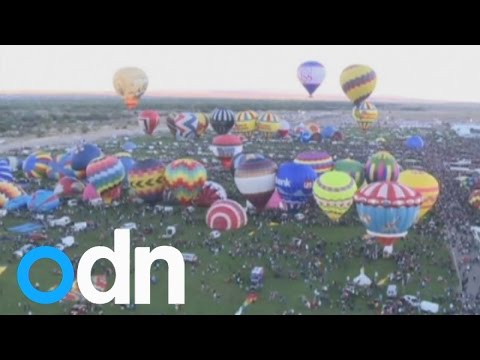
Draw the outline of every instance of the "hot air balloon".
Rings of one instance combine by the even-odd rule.
[[[233,111],[225,109],[215,109],[212,113],[210,119],[211,125],[212,127],[218,135],[225,135],[229,133],[233,128],[235,124],[235,115]]]
[[[313,137],[313,134],[309,131],[304,131],[300,136],[300,142],[304,144],[308,144],[312,141]]]
[[[262,114],[258,120],[258,130],[264,137],[268,139],[273,137],[277,134],[280,129],[281,124],[280,120],[276,114],[270,113]]]
[[[425,143],[422,137],[418,136],[413,136],[409,138],[408,138],[405,144],[405,145],[407,148],[407,149],[415,151],[420,151],[424,149],[425,145]]]
[[[71,168],[75,173],[77,178],[81,180],[85,179],[87,175],[86,176],[86,171],[87,167],[91,161],[102,156],[102,152],[96,145],[92,144],[83,144],[78,147],[74,152],[71,162]]]
[[[118,70],[114,77],[114,87],[117,93],[124,98],[125,104],[130,111],[138,107],[140,99],[147,90],[149,82],[146,74],[142,69],[131,67]]]
[[[113,156],[102,156],[90,162],[86,170],[87,179],[89,183],[93,185],[102,199],[106,204],[110,204],[121,197],[121,187],[126,175],[125,169],[121,161],[117,158]]]
[[[120,160],[124,167],[126,175],[124,181],[124,185],[128,185],[129,181],[128,176],[129,172],[132,168],[135,165],[136,161],[129,152],[121,152],[114,155],[114,156]]]
[[[4,159],[0,160],[0,182],[14,182],[14,178],[11,167],[8,161]]]
[[[62,177],[59,181],[55,187],[54,194],[62,198],[71,198],[82,195],[85,189],[85,185],[77,179],[72,177]]]
[[[365,181],[365,169],[364,165],[357,161],[351,159],[339,160],[335,165],[335,170],[346,173],[352,177],[356,181],[357,188],[361,188]]]
[[[52,191],[44,190],[39,190],[32,195],[28,204],[28,208],[31,212],[38,213],[51,213],[55,211],[60,205],[60,201],[57,195],[55,195]]]
[[[214,138],[213,141],[213,145],[209,148],[217,158],[221,161],[223,166],[225,170],[230,170],[232,167],[233,158],[237,155],[243,152],[243,143],[242,139],[238,136],[234,135],[222,135]]]
[[[235,172],[235,183],[240,193],[259,211],[263,210],[273,194],[275,190],[275,185],[277,166],[272,160],[267,159],[251,159],[244,162],[240,163]]]
[[[206,223],[210,229],[220,231],[232,231],[240,229],[246,226],[248,222],[247,214],[244,208],[236,202],[231,200],[219,200],[213,204],[207,213],[206,218]]]
[[[204,113],[197,113],[196,115],[198,119],[198,123],[196,135],[200,138],[200,137],[204,136],[208,129],[210,124],[209,115]]]
[[[309,61],[300,65],[297,71],[297,75],[299,80],[309,94],[312,99],[313,95],[322,84],[326,77],[326,70],[324,66],[320,63],[315,61]]]
[[[82,196],[82,200],[87,203],[90,202],[98,200],[102,200],[101,196],[98,193],[94,185],[92,184],[88,184],[85,188],[85,189]]]
[[[337,131],[338,130],[334,127],[332,126],[328,126],[324,128],[322,132],[322,137],[326,139],[332,139],[334,135]]]
[[[256,112],[252,111],[245,111],[237,114],[236,118],[235,129],[234,128],[235,133],[240,134],[247,136],[251,136],[255,132],[257,125],[258,116]]]
[[[232,173],[233,175],[240,165],[249,160],[264,160],[265,156],[261,154],[246,154],[243,153],[236,155],[233,160],[232,169]]]
[[[6,162],[9,166],[11,171],[14,172],[22,169],[23,161],[17,157],[13,156],[8,156],[8,157],[0,159],[0,163]]]
[[[134,190],[136,196],[137,196],[145,202],[151,204],[159,202],[163,200],[163,194],[167,187],[166,176],[165,177],[166,168],[164,164],[160,161],[149,159],[150,160],[138,161],[129,171],[128,176],[131,188]]]
[[[207,181],[204,185],[200,194],[194,201],[194,205],[205,208],[210,208],[216,201],[223,200],[227,200],[227,194],[224,188],[219,184],[215,182]]]
[[[366,180],[369,184],[377,182],[391,181],[394,182],[398,179],[400,172],[400,167],[396,160],[394,156],[389,153],[385,151],[377,153],[370,158],[367,163],[365,168],[366,172]]]
[[[368,235],[377,238],[384,246],[392,245],[398,240],[407,236],[409,230],[415,223],[419,216],[423,198],[421,194],[410,188],[397,183],[389,182],[379,182],[370,185],[361,190],[355,197],[355,201],[359,217],[361,221],[367,229]]]
[[[73,155],[74,155],[72,151],[70,151],[63,154],[58,155],[55,159],[53,164],[52,165],[56,174],[58,174],[58,178],[67,177],[76,177],[77,175],[75,171],[72,168]],[[48,178],[52,178],[51,174]]]
[[[290,123],[288,121],[284,120],[283,119],[280,123],[279,137],[283,139],[288,138],[290,133],[291,127]]]
[[[341,76],[341,85],[343,90],[349,99],[357,106],[368,99],[375,90],[377,83],[377,75],[373,69],[364,65],[352,65],[344,70]]]
[[[344,134],[340,131],[336,131],[332,138],[333,141],[339,142],[344,140]]]
[[[470,195],[469,200],[469,204],[474,208],[477,210],[480,210],[480,190],[476,190]]]
[[[7,182],[0,182],[0,209],[4,209],[8,207],[9,202],[25,195],[25,193],[22,188],[15,184],[14,184]]]
[[[320,125],[315,123],[311,123],[306,126],[306,130],[310,132],[312,134],[320,134],[322,131],[322,129]]]
[[[338,222],[346,214],[353,204],[353,200],[354,196],[357,191],[357,186],[354,179],[346,173],[337,171],[331,171],[320,176],[314,185],[313,190],[315,200],[320,208],[331,221]]]
[[[359,125],[364,132],[366,132],[378,121],[379,117],[379,112],[377,108],[373,104],[369,102],[364,102],[359,105],[354,107],[352,115]]]
[[[148,135],[152,136],[155,131],[159,125],[160,123],[160,116],[158,112],[153,110],[148,110],[140,113],[138,120],[140,126],[143,132],[147,135]]]
[[[324,173],[332,170],[334,165],[332,157],[328,153],[324,152],[312,151],[310,152],[305,152],[298,155],[294,162],[298,164],[307,165],[312,167],[319,176]]]
[[[276,189],[282,201],[290,211],[297,211],[312,198],[313,185],[318,176],[310,166],[291,163],[287,163],[282,165],[281,165],[278,171],[276,179]]]
[[[199,196],[202,190],[203,186],[207,180],[207,172],[204,166],[200,163],[191,159],[181,159],[173,162],[166,167],[166,177],[167,183],[175,198],[181,204],[185,206],[191,205],[194,200]]]
[[[440,186],[438,181],[431,175],[423,171],[408,170],[401,173],[398,180],[398,183],[404,186],[406,186],[420,193],[423,197],[423,202],[420,213],[419,220],[425,217],[432,209],[435,205],[438,199],[440,192]]]
[[[53,159],[50,153],[40,151],[34,153],[27,157],[23,164],[23,169],[24,173],[27,178],[38,179],[43,179],[48,177],[48,174],[52,167]]]
[[[169,129],[172,134],[177,140],[186,139],[191,140],[197,137],[197,133],[199,125],[199,119],[196,114],[190,113],[185,113],[175,114],[175,113],[169,115],[167,119],[167,124]]]

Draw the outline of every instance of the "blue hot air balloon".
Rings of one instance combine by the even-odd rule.
[[[425,145],[425,143],[422,137],[418,136],[413,136],[408,139],[407,140],[405,146],[410,150],[419,151],[424,149]]]
[[[14,178],[11,167],[8,161],[6,160],[0,160],[0,182],[10,182],[8,183],[14,182]]]
[[[28,208],[31,212],[38,213],[50,213],[56,210],[60,205],[60,201],[57,195],[55,195],[53,191],[45,190],[39,190],[32,195],[28,203]]]
[[[322,137],[326,139],[330,139],[333,138],[333,137],[337,131],[338,130],[334,127],[332,126],[328,126],[324,128],[322,132]]]
[[[312,198],[314,181],[315,182],[318,176],[311,166],[292,163],[284,163],[280,168],[277,174],[276,181],[276,190],[287,207],[289,211],[294,211],[298,210]]]
[[[312,133],[308,131],[305,131],[301,133],[300,137],[300,141],[305,144],[311,143],[309,142],[312,141],[313,137]]]
[[[89,163],[93,160],[102,156],[102,152],[96,145],[90,144],[83,144],[74,151],[71,164],[71,168],[76,172],[85,172]],[[84,177],[85,175],[80,176]]]
[[[313,95],[322,84],[326,77],[326,70],[324,66],[320,63],[315,61],[309,61],[300,65],[297,71],[297,75],[299,80],[303,86],[307,91],[312,98]]]

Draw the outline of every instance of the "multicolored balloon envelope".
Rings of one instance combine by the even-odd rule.
[[[353,200],[354,196],[357,191],[357,186],[353,178],[344,172],[332,171],[319,176],[321,177],[315,182],[313,190],[315,200],[320,208],[331,221],[338,222],[347,213],[353,204]]]
[[[235,129],[234,128],[235,133],[240,134],[247,136],[251,136],[256,130],[257,126],[258,114],[253,111],[245,111],[237,114],[236,118]]]
[[[185,206],[191,205],[195,199],[199,196],[202,190],[203,186],[207,180],[207,171],[201,163],[191,159],[181,159],[173,162],[166,167],[166,177],[167,183],[175,198],[179,203]]]
[[[420,136],[413,136],[409,138],[408,138],[405,144],[405,145],[407,148],[407,149],[415,151],[420,151],[424,149],[425,145],[424,139]]]
[[[365,226],[369,235],[380,239],[389,239],[393,241],[403,238],[407,235],[410,229],[418,219],[423,199],[422,195],[416,191],[408,187],[392,182],[379,182],[370,185],[363,189],[355,196],[355,200],[359,217],[361,221]]]
[[[358,190],[364,184],[365,180],[365,169],[364,165],[357,161],[350,159],[340,160],[340,161],[336,162],[335,166],[335,170],[338,171],[343,172],[351,176],[355,180]]]
[[[178,114],[174,113],[168,116],[167,120],[167,124],[170,131],[173,136],[178,140],[186,139],[191,140],[197,137],[197,134],[199,126],[199,119],[197,114],[189,113],[182,113]]]
[[[147,75],[143,70],[133,67],[130,67],[121,69],[115,73],[113,83],[114,83],[114,87],[118,95],[122,96],[128,109],[132,110],[138,107],[140,99],[147,90],[149,82]]]
[[[3,160],[0,160],[0,182],[14,182],[14,178],[13,174],[12,169],[9,162],[5,159],[1,159]]]
[[[243,152],[243,141],[241,137],[234,135],[223,135],[213,138],[213,145],[209,148],[217,158],[221,161],[223,166],[226,170],[230,170],[232,167],[233,158],[237,155]]]
[[[240,153],[234,157],[232,167],[232,173],[233,175],[240,165],[249,160],[264,160],[265,156],[261,154],[250,154]]]
[[[38,213],[50,213],[56,210],[60,205],[60,201],[57,195],[55,195],[52,191],[44,190],[39,190],[32,195],[28,204],[28,208],[31,212]]]
[[[232,231],[240,229],[244,227],[248,224],[248,219],[246,211],[241,205],[234,201],[228,200],[221,200],[214,203],[207,212],[206,219],[207,224],[210,229],[220,231]]]
[[[200,194],[194,201],[194,205],[205,208],[210,208],[216,201],[223,200],[227,200],[227,193],[225,189],[219,184],[215,182],[207,181],[204,185]]]
[[[25,195],[25,193],[22,188],[15,184],[6,182],[0,182],[0,209],[5,209],[9,203],[9,202]]]
[[[375,124],[376,124],[379,118],[379,112],[377,108],[372,103],[364,101],[359,105],[354,107],[352,114],[353,117],[357,122],[363,131],[366,132]]]
[[[165,166],[161,161],[149,159],[150,160],[139,161],[131,168],[128,174],[129,182],[131,187],[134,191],[136,196],[137,196],[145,202],[150,204],[159,202],[163,200],[163,194],[167,187],[167,183],[165,174],[166,170]]]
[[[251,159],[241,163],[237,168],[235,172],[235,183],[240,193],[258,210],[263,210],[267,204],[274,192],[276,187],[275,182],[276,178],[277,166],[272,160],[265,159]]]
[[[152,136],[155,131],[159,125],[160,123],[160,116],[158,112],[153,110],[147,110],[142,112],[141,112],[138,118],[138,120],[140,127],[145,134]]]
[[[110,204],[121,197],[122,183],[126,176],[125,168],[120,160],[113,156],[103,156],[90,162],[86,170],[87,178],[88,182],[93,185],[102,199],[106,204]]]
[[[44,179],[48,177],[48,174],[52,167],[53,159],[50,153],[40,151],[34,153],[27,157],[23,164],[23,171],[26,177],[32,179]]]
[[[85,190],[85,186],[82,182],[75,178],[69,177],[64,177],[59,180],[54,190],[54,194],[62,198],[71,198],[81,196]]]
[[[320,63],[315,61],[309,61],[300,65],[297,71],[297,76],[299,80],[303,86],[307,91],[312,98],[313,95],[322,84],[326,77],[326,70],[324,66]]]
[[[204,113],[197,113],[196,115],[198,119],[198,125],[196,134],[199,138],[205,135],[209,127],[210,123],[209,115]]]
[[[433,208],[437,202],[440,192],[440,186],[438,181],[431,175],[423,171],[408,170],[401,173],[398,180],[398,183],[404,186],[406,186],[420,193],[423,197],[423,201],[418,221],[425,217]]]
[[[258,131],[266,138],[271,138],[278,134],[281,127],[281,122],[278,116],[272,113],[268,112],[260,116],[258,120]]]
[[[53,164],[54,169],[53,171],[57,174],[59,179],[63,177],[77,177],[77,176],[76,172],[72,169],[72,164],[74,153],[70,151],[63,154],[58,155],[55,159],[55,160]],[[53,176],[49,176],[50,179]]]
[[[328,153],[324,152],[314,151],[309,152],[305,152],[298,155],[294,162],[298,164],[311,166],[318,175],[320,175],[324,173],[332,170],[334,165],[332,157]]]
[[[343,91],[352,102],[357,106],[369,98],[375,90],[377,83],[377,76],[374,70],[368,66],[364,65],[352,65],[344,70],[341,75],[341,79],[340,80]]]
[[[75,171],[76,175],[78,179],[82,180],[86,178],[86,171],[87,167],[91,161],[98,158],[102,156],[103,154],[99,147],[93,144],[82,144],[74,151],[71,163],[71,167],[73,171]]]
[[[225,135],[229,133],[233,128],[235,124],[235,115],[233,111],[225,109],[215,109],[212,113],[210,119],[211,125],[215,132],[219,135]]]
[[[304,205],[312,198],[313,185],[318,176],[310,166],[291,163],[287,163],[282,165],[281,165],[278,171],[276,179],[276,189],[283,203],[287,206],[288,210],[293,211],[299,210]]]
[[[368,161],[365,168],[366,176],[366,180],[369,184],[377,182],[381,182],[390,181],[394,182],[397,181],[400,173],[400,167],[395,158],[395,157],[388,152],[382,151],[373,155]]]
[[[470,195],[469,200],[469,204],[474,208],[478,210],[480,210],[480,190],[476,190]]]

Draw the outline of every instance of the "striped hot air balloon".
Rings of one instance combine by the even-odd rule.
[[[240,134],[247,136],[252,136],[255,131],[257,126],[258,114],[253,111],[245,111],[237,114],[234,132]]]
[[[207,172],[204,166],[200,163],[191,159],[181,159],[173,162],[166,167],[166,177],[167,183],[175,198],[179,203],[185,206],[191,205],[195,199],[199,196],[202,190],[203,186],[207,180]]]
[[[127,152],[121,152],[114,155],[117,158],[121,161],[124,167],[126,175],[124,181],[124,187],[127,187],[129,183],[128,175],[133,166],[135,165],[136,161],[133,157],[131,153]]]
[[[328,153],[324,152],[314,151],[309,152],[305,152],[298,155],[294,162],[298,164],[307,165],[312,167],[319,176],[324,173],[332,170],[334,165],[332,157]]]
[[[10,201],[14,200],[25,195],[25,193],[22,188],[15,184],[7,182],[0,182],[0,209],[5,209]]]
[[[215,182],[207,181],[204,185],[200,194],[194,201],[194,205],[205,208],[210,208],[216,201],[223,200],[227,200],[227,193],[223,186]]]
[[[259,210],[263,210],[274,193],[276,185],[275,185],[277,166],[272,160],[259,158],[255,159],[250,159],[240,163],[235,172],[235,183],[240,193],[253,205]]]
[[[258,130],[265,138],[269,139],[277,135],[281,127],[281,122],[279,117],[271,112],[268,112],[260,116],[258,120]]]
[[[365,181],[365,169],[364,165],[357,161],[350,159],[341,160],[335,163],[335,170],[346,173],[352,177],[355,181],[358,188],[361,188]]]
[[[237,168],[243,163],[249,160],[253,160],[258,159],[264,160],[265,156],[262,154],[254,154],[250,153],[244,154],[246,153],[240,153],[234,157],[232,167],[232,174],[234,175]]]
[[[134,191],[136,196],[137,196],[145,202],[150,204],[159,202],[163,200],[163,194],[167,187],[167,184],[165,174],[166,168],[164,164],[160,161],[149,159],[150,160],[139,161],[131,168],[128,174],[130,186]]]
[[[215,156],[221,161],[223,166],[225,170],[230,170],[232,166],[233,158],[237,155],[243,152],[243,140],[239,136],[233,135],[221,135],[214,138],[212,146],[210,146],[210,149]]]
[[[399,184],[406,186],[420,193],[423,197],[423,201],[418,221],[425,217],[433,208],[437,202],[440,192],[440,186],[438,181],[431,175],[423,171],[408,170],[401,173],[398,180]]]
[[[318,176],[310,166],[291,163],[287,163],[281,165],[278,171],[276,179],[276,189],[281,199],[290,211],[294,211],[298,210],[312,198],[313,185]]]
[[[354,179],[346,173],[337,171],[332,171],[322,175],[315,183],[313,190],[315,200],[320,208],[331,221],[338,222],[346,214],[353,204],[354,195],[357,191],[357,186]]]
[[[225,135],[229,133],[233,128],[235,124],[235,115],[233,111],[225,109],[215,109],[212,113],[210,119],[211,125],[212,127],[218,135]]]
[[[121,197],[121,187],[126,175],[124,166],[120,160],[113,156],[102,156],[92,161],[91,161],[86,170],[87,179],[89,183],[93,185],[102,199],[107,204],[109,204]]]
[[[6,160],[1,159],[3,160],[0,160],[0,182],[14,182],[14,178],[12,170],[10,163]]]
[[[367,229],[368,235],[376,238],[385,245],[391,245],[396,241],[407,236],[409,230],[415,223],[419,216],[423,198],[421,194],[410,188],[397,183],[389,182],[379,182],[370,185],[361,190],[355,197],[355,201],[359,217],[361,221]]]
[[[76,177],[81,180],[85,180],[87,176],[86,171],[87,167],[91,161],[98,158],[102,156],[103,154],[99,147],[93,144],[84,144],[77,147],[74,152],[71,163],[71,167],[74,172],[75,170]]]
[[[147,110],[142,112],[141,112],[138,118],[138,122],[140,127],[145,134],[148,135],[152,136],[159,125],[160,123],[160,116],[158,112],[153,110]]]
[[[48,177],[48,173],[51,171],[53,160],[51,154],[47,152],[40,151],[34,153],[27,157],[23,164],[23,169],[24,173],[27,178],[36,179],[44,179]]]
[[[372,103],[365,101],[359,105],[354,107],[352,115],[359,125],[364,132],[366,132],[375,124],[376,124],[379,118],[379,112],[377,108]]]
[[[351,101],[357,106],[369,98],[375,90],[377,83],[377,76],[374,70],[368,66],[364,65],[352,65],[344,70],[341,75],[341,85],[344,92]]]
[[[178,140],[186,139],[189,140],[195,139],[197,136],[197,132],[199,124],[199,119],[197,115],[192,113],[182,113],[178,114],[170,114],[167,119],[167,124],[170,131],[173,136]]]
[[[240,229],[244,227],[248,224],[248,219],[246,211],[241,205],[234,201],[230,200],[221,200],[214,203],[207,212],[206,219],[207,224],[210,229],[220,231],[232,231]]]
[[[400,167],[395,158],[395,157],[388,152],[382,151],[373,155],[368,161],[365,168],[366,174],[366,180],[369,184],[377,182],[391,181],[393,182],[397,181],[400,173]]]
[[[31,212],[38,213],[50,213],[56,210],[60,205],[60,201],[57,195],[55,195],[52,191],[44,190],[39,190],[33,194],[28,204],[28,208]]]

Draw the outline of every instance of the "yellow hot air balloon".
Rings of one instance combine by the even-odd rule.
[[[377,76],[374,70],[368,66],[364,65],[352,65],[344,70],[341,76],[341,85],[343,90],[349,99],[357,106],[369,98],[376,88],[377,82]]]
[[[379,117],[379,112],[377,108],[373,104],[369,102],[364,102],[358,106],[355,106],[353,110],[353,117],[358,123],[364,132],[366,132],[378,121]]]
[[[337,222],[346,214],[353,204],[353,200],[357,190],[357,186],[355,180],[349,175],[343,172],[336,171],[332,171],[322,175],[315,183],[313,191],[315,199],[321,209],[332,221]]]
[[[398,180],[398,183],[404,186],[406,186],[420,193],[424,199],[419,216],[418,221],[425,217],[432,209],[435,205],[438,199],[440,192],[440,186],[438,181],[431,175],[426,172],[422,171],[408,170],[401,173]]]
[[[147,90],[149,82],[147,75],[143,70],[133,67],[129,67],[118,70],[114,76],[114,87],[117,93],[124,98],[124,101],[128,109],[132,110],[138,107],[140,99]]]

